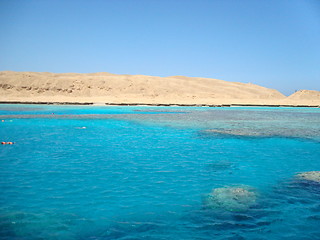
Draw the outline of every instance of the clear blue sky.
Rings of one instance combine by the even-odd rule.
[[[77,72],[81,73],[102,71],[120,74],[138,74],[160,76],[179,75],[216,78],[230,81],[249,82],[276,89],[287,95],[298,89],[320,90],[320,0],[100,0],[27,0],[0,0],[0,70],[55,72]]]

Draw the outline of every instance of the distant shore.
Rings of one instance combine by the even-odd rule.
[[[103,72],[82,74],[74,73],[19,72],[8,71],[0,72],[0,103],[7,104],[37,104],[92,105],[106,105],[135,106],[139,105],[150,106],[197,106],[220,107],[252,106],[281,107],[320,107],[320,91],[308,90],[301,90],[297,91],[290,96],[286,96],[276,90],[249,83],[232,82],[216,79],[179,76],[161,77],[138,75],[120,75]]]

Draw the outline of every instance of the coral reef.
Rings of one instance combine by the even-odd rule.
[[[226,187],[213,189],[211,193],[207,195],[204,201],[205,208],[216,209],[223,209],[229,211],[245,211],[256,204],[257,199],[257,195],[253,190],[248,187],[244,186],[239,187]]]

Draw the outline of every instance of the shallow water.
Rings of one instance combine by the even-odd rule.
[[[0,239],[288,239],[317,239],[320,234],[320,185],[298,182],[293,175],[305,171],[320,170],[320,109],[304,108],[251,108],[131,107],[64,106],[29,105],[0,105],[0,141],[14,141],[15,145],[0,145]],[[257,204],[246,211],[234,212],[223,209],[204,209],[203,198],[215,188],[238,185],[251,186],[257,193]]]

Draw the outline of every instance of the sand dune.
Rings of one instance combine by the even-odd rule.
[[[299,90],[288,97],[288,99],[305,100],[320,100],[320,91],[310,90]]]
[[[22,72],[4,71],[0,73],[0,101],[34,101],[57,102],[90,102],[113,103],[170,104],[222,104],[239,103],[262,104],[279,103],[284,102],[287,98],[282,94],[276,90],[267,88],[249,83],[229,82],[215,79],[179,76],[161,77],[138,75],[120,75],[103,72],[86,74],[70,73],[62,73],[62,74],[43,72]],[[307,94],[311,96],[303,99],[309,102],[314,101],[320,102],[318,98],[314,99],[315,94]],[[289,100],[292,102],[302,99],[290,96]]]

